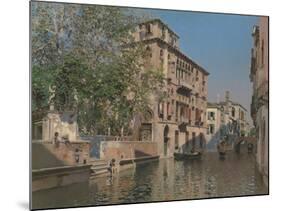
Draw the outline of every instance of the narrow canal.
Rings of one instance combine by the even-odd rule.
[[[176,161],[173,159],[164,159],[139,165],[136,169],[127,170],[112,178],[108,177],[97,178],[86,183],[76,184],[64,187],[40,191],[33,193],[33,208],[65,207],[72,206],[101,205],[107,204],[130,203],[138,202],[159,201],[202,198],[232,196],[246,195],[267,194],[268,190],[264,185],[261,177],[256,168],[253,155],[229,153],[225,160],[219,160],[217,153],[206,153],[202,160],[186,161]]]

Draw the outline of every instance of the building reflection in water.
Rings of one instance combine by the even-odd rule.
[[[217,153],[208,153],[201,160],[187,161],[174,161],[174,159],[162,159],[158,161],[142,164],[133,169],[122,172],[117,176],[96,178],[87,183],[70,185],[70,186],[41,191],[33,193],[33,202],[34,208],[38,207],[43,208],[69,206],[78,206],[126,203],[188,199],[215,197],[234,196],[246,195],[267,194],[269,190],[262,184],[262,179],[255,166],[253,155],[228,153],[226,160],[219,160]]]

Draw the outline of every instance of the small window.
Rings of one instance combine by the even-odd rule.
[[[159,102],[158,107],[158,114],[159,118],[163,118],[164,110],[163,112],[164,108],[164,103],[163,102]]]
[[[162,59],[163,55],[163,49],[160,49],[160,56]]]
[[[214,134],[215,128],[214,124],[210,124],[209,127],[209,132],[210,134]]]
[[[232,117],[235,117],[235,108],[232,108]]]
[[[215,120],[215,112],[208,112],[208,120]]]
[[[175,149],[177,150],[179,147],[179,132],[177,131],[175,131]]]
[[[152,33],[151,28],[151,24],[147,24],[146,26],[146,30],[147,34],[151,34]]]
[[[165,39],[166,35],[165,30],[165,26],[162,26],[162,39]]]

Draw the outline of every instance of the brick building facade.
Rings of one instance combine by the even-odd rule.
[[[158,19],[154,19],[141,24],[137,28],[133,35],[136,42],[140,42],[144,44],[149,56],[147,63],[150,67],[163,70],[165,80],[164,92],[169,96],[162,101],[158,96],[151,96],[150,118],[142,122],[140,132],[140,140],[158,142],[158,152],[161,157],[172,157],[175,151],[189,151],[192,147],[199,148],[203,147],[205,143],[206,128],[206,112],[208,84],[208,77],[209,73],[203,68],[179,50],[179,36],[174,32],[164,23]]]
[[[261,17],[258,26],[254,26],[252,34],[253,40],[254,45],[252,49],[251,66],[250,79],[252,83],[253,87],[253,92],[251,108],[251,116],[253,120],[256,130],[257,142],[257,153],[256,155],[258,167],[264,178],[266,184],[268,180],[268,139],[269,141],[268,130],[269,132],[268,126],[269,122],[268,121],[269,117],[268,112],[269,98],[269,91],[268,73],[269,71],[268,66],[269,62],[268,53],[268,26],[269,22],[268,17]]]

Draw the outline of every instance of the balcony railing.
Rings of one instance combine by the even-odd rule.
[[[204,124],[202,121],[198,120],[196,121],[195,122],[195,126],[202,127]]]
[[[183,117],[179,117],[179,122],[181,123],[190,124],[191,122],[192,121],[187,118]]]
[[[179,87],[183,87],[189,90],[192,90],[192,85],[184,80],[182,79],[178,79],[178,85]]]

